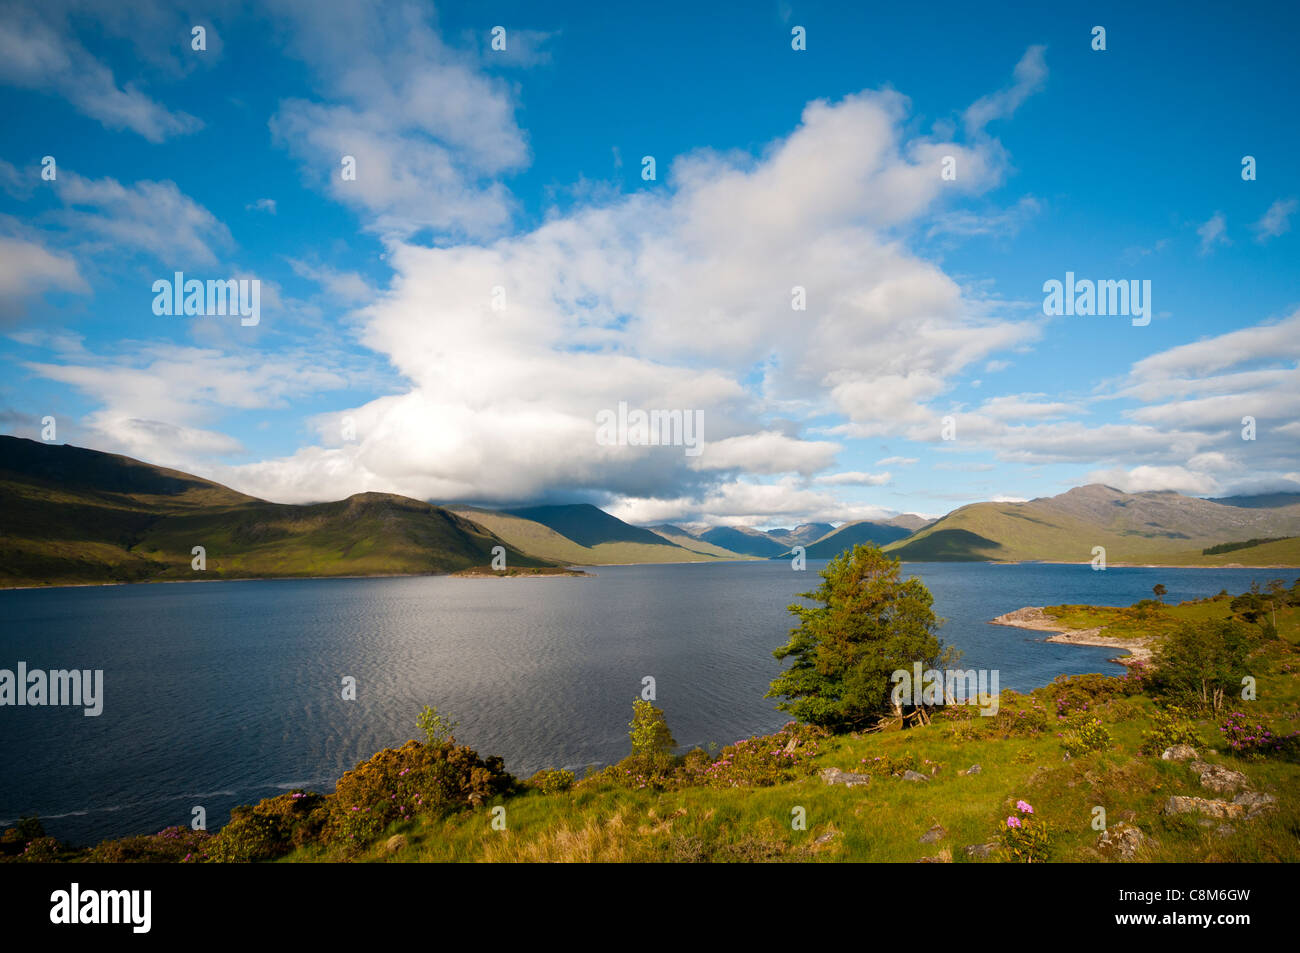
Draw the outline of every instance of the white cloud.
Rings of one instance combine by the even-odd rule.
[[[1290,229],[1290,217],[1300,205],[1300,201],[1294,198],[1274,201],[1261,219],[1252,226],[1256,234],[1256,240],[1262,242],[1285,233]]]
[[[21,238],[0,235],[0,321],[22,315],[29,297],[53,289],[87,293],[89,289],[72,259],[50,251],[39,243]]]
[[[305,173],[334,199],[366,213],[369,226],[384,234],[407,236],[424,228],[477,237],[499,233],[509,220],[513,201],[504,186],[487,178],[524,166],[529,153],[505,85],[479,72],[471,58],[445,45],[425,20],[429,12],[417,5],[318,4],[312,0],[293,0],[276,5],[292,26],[291,51],[309,64],[327,101],[285,100],[271,121],[272,134],[302,162]],[[343,180],[341,160],[346,154],[355,158],[355,181]]]
[[[889,484],[893,478],[890,472],[874,473],[876,474],[859,471],[848,471],[832,474],[819,476],[814,479],[815,484],[830,486],[881,486]]]
[[[119,85],[112,72],[71,36],[66,21],[51,23],[43,18],[44,8],[24,9],[16,5],[0,6],[0,83],[54,94],[63,97],[79,111],[110,129],[128,129],[155,143],[200,129],[202,122],[190,114],[169,110],[131,84]]]
[[[1030,46],[1015,68],[1013,85],[997,92],[980,98],[965,111],[964,118],[968,135],[980,134],[989,122],[1010,117],[1028,97],[1042,89],[1046,82],[1048,71],[1045,61],[1045,45]]]
[[[119,255],[126,248],[148,252],[168,266],[182,266],[188,263],[211,265],[218,261],[218,251],[234,244],[229,231],[211,212],[188,197],[171,181],[141,181],[126,186],[111,178],[91,180],[69,171],[61,171],[55,184],[58,196],[67,208],[59,216],[76,237],[96,236],[105,242],[98,251],[110,250]]]
[[[1231,245],[1230,241],[1226,235],[1226,218],[1223,213],[1215,211],[1211,218],[1197,228],[1197,234],[1200,239],[1199,254],[1203,256],[1208,255],[1218,244]]]

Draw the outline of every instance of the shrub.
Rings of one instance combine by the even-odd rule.
[[[633,718],[629,725],[629,736],[631,743],[631,755],[621,764],[628,775],[651,779],[653,786],[662,786],[662,780],[672,769],[676,762],[673,752],[677,745],[667,725],[664,712],[648,700],[638,698],[633,700]]]
[[[399,749],[385,749],[342,776],[330,803],[329,833],[359,847],[381,834],[391,823],[421,814],[438,816],[471,807],[511,790],[516,784],[499,757],[482,758],[470,748],[449,743],[429,744],[409,741]]]
[[[87,861],[102,863],[174,863],[202,859],[207,852],[207,847],[213,835],[206,831],[198,831],[182,826],[172,826],[152,835],[143,835],[101,842],[90,850]]]
[[[788,782],[811,773],[813,761],[819,752],[818,739],[826,737],[827,731],[810,726],[801,726],[791,722],[772,735],[743,739],[725,747],[716,760],[710,760],[705,753],[697,749],[685,758],[677,773],[678,780],[683,786],[698,785],[713,787],[762,787]]]
[[[458,725],[455,721],[440,715],[435,707],[425,706],[417,717],[417,726],[425,735],[427,744],[454,743],[453,732]]]
[[[1006,818],[1001,830],[1002,850],[1009,860],[1023,863],[1044,862],[1049,859],[1052,846],[1052,836],[1048,824],[1037,817],[1032,806],[1022,799],[1016,802],[1014,813]]]
[[[1167,638],[1157,653],[1153,687],[1158,694],[1183,707],[1208,708],[1217,711],[1222,707],[1227,696],[1240,685],[1242,676],[1246,674],[1246,661],[1251,648],[1246,632],[1241,625],[1231,620],[1217,622],[1182,625]]]
[[[1230,753],[1242,758],[1253,759],[1267,756],[1293,758],[1300,752],[1300,732],[1293,732],[1288,735],[1280,735],[1271,730],[1268,726],[1256,720],[1250,720],[1243,713],[1234,712],[1227,715],[1219,729],[1227,743]]]
[[[1122,689],[1121,679],[1098,674],[1083,674],[1075,676],[1059,676],[1042,691],[1046,699],[1054,704],[1056,714],[1060,719],[1078,712],[1086,712],[1111,698]]]
[[[548,795],[567,792],[573,787],[576,779],[574,772],[566,769],[544,769],[537,772],[527,780],[526,784]]]
[[[1167,749],[1177,745],[1187,745],[1200,748],[1204,743],[1189,720],[1185,711],[1178,706],[1170,706],[1163,710],[1156,712],[1153,719],[1153,728],[1143,733],[1139,750],[1143,753],[1158,755]]]
[[[1035,699],[1028,708],[1014,708],[1004,707],[991,719],[994,731],[1005,736],[1026,736],[1039,734],[1047,729],[1049,722],[1046,708]]]
[[[1108,731],[1098,718],[1090,717],[1076,723],[1074,727],[1064,734],[1062,743],[1067,753],[1072,757],[1078,757],[1092,751],[1105,749],[1111,745],[1112,739]]]

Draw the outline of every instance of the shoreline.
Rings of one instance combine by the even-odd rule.
[[[1072,629],[1062,624],[1044,612],[1044,607],[1026,607],[995,617],[989,624],[1054,633],[1043,640],[1051,643],[1121,649],[1129,653],[1108,660],[1129,667],[1146,663],[1152,658],[1152,650],[1147,639],[1128,639],[1102,635],[1103,626],[1086,629]]]
[[[554,570],[543,572],[507,572],[463,570],[448,572],[390,573],[343,575],[302,575],[227,577],[203,579],[147,579],[134,581],[84,582],[53,583],[46,585],[10,585],[0,586],[0,591],[45,590],[67,588],[119,587],[164,584],[215,583],[232,582],[367,579],[414,578],[428,577],[433,578],[532,578],[589,576],[594,575],[571,567],[558,567]]]

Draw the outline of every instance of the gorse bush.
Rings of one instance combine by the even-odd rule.
[[[1107,748],[1112,744],[1112,737],[1102,722],[1097,717],[1088,717],[1074,723],[1071,729],[1064,734],[1062,743],[1067,753],[1072,757],[1078,757],[1090,752]]]
[[[537,772],[526,781],[527,785],[540,791],[544,794],[555,794],[569,791],[574,786],[576,779],[574,772],[566,769],[544,769]]]
[[[418,815],[441,815],[474,806],[511,790],[518,783],[505,770],[501,757],[481,758],[470,748],[449,743],[431,744],[409,741],[399,749],[385,749],[342,776],[331,799],[329,829],[333,837],[361,846],[379,836],[391,823]]]
[[[1139,750],[1143,753],[1158,755],[1175,745],[1187,745],[1198,748],[1205,745],[1183,709],[1177,706],[1169,706],[1154,715],[1152,729],[1143,733]]]
[[[301,791],[295,791],[264,800],[253,806],[241,806],[233,809],[230,822],[211,838],[196,845],[198,858],[219,862],[249,862],[273,859],[320,838],[326,828],[328,819],[328,799],[323,795]]]

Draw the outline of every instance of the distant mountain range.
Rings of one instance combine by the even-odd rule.
[[[831,558],[858,543],[871,542],[908,561],[1027,561],[1090,562],[1097,546],[1104,547],[1108,564],[1300,566],[1300,493],[1207,500],[1170,492],[1126,493],[1096,483],[1025,503],[974,503],[932,521],[914,514],[845,524],[811,523],[771,531],[721,526],[693,532],[675,524],[635,527],[587,503],[492,509],[456,504],[436,505],[392,494],[362,493],[336,502],[296,505],[270,503],[188,474],[97,451],[0,435],[0,586],[218,578],[414,574],[488,569],[494,546],[505,546],[508,568],[547,571],[559,566],[713,561],[788,557],[800,545],[809,559]],[[203,546],[207,569],[201,574],[191,568],[193,547]]]

